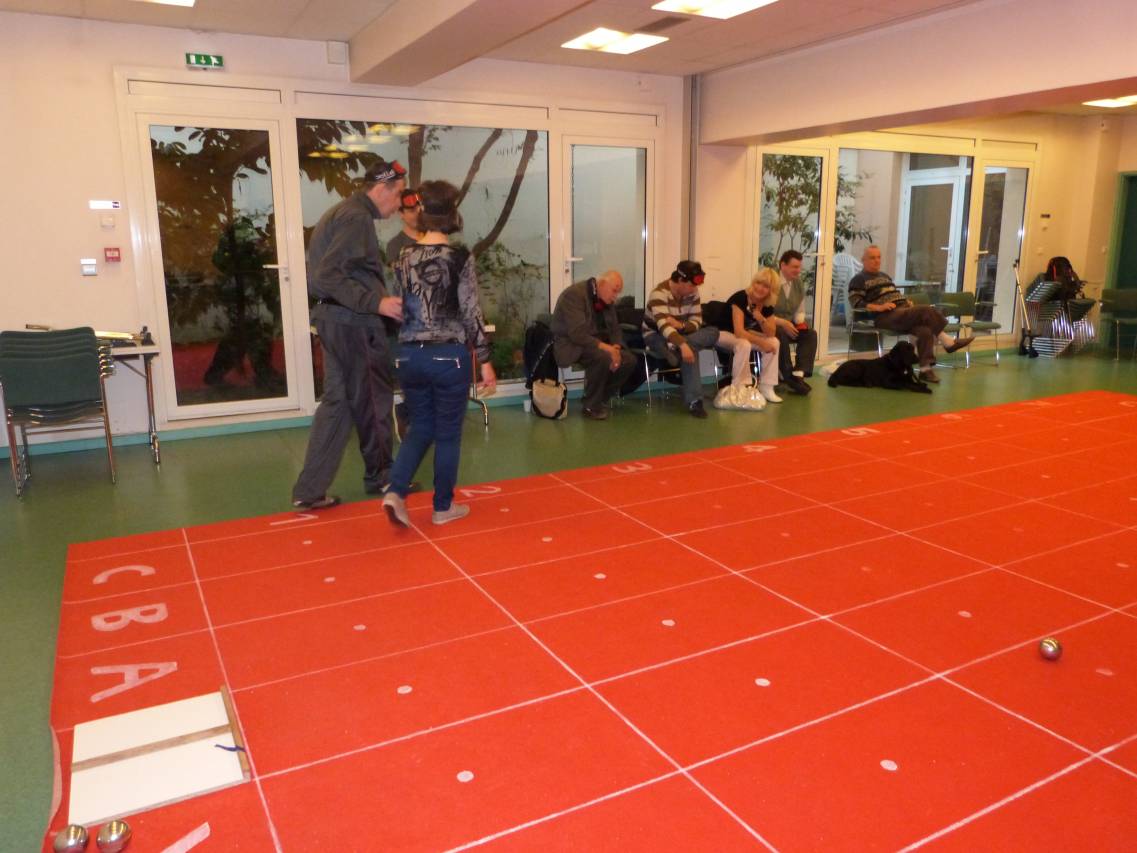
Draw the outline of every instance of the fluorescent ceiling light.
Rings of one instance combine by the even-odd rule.
[[[563,48],[589,50],[621,54],[629,54],[667,41],[667,37],[636,33],[630,34],[605,28],[599,28],[561,45]]]
[[[1131,95],[1118,98],[1097,100],[1084,102],[1082,105],[1109,108],[1120,108],[1130,106],[1137,105],[1137,95]]]
[[[197,0],[136,0],[136,2],[144,2],[156,4],[177,6],[184,7],[193,7],[196,1]]]
[[[661,11],[674,12],[723,19],[728,19],[736,16],[776,2],[776,0],[665,0],[652,5],[653,9]]]

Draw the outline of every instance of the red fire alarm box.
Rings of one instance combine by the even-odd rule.
[[[121,250],[118,248],[108,247],[104,249],[104,258],[105,262],[121,262]]]

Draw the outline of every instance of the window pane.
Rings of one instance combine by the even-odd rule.
[[[983,205],[978,251],[979,257],[976,286],[976,298],[980,303],[976,309],[976,319],[986,321],[995,320],[1008,330],[1013,324],[1015,298],[1014,262],[1020,257],[1027,184],[1029,172],[1026,168],[1006,167],[987,167],[985,171]]]
[[[297,119],[305,242],[323,212],[358,189],[357,182],[376,155],[403,163],[408,169],[408,188],[427,180],[446,180],[464,189],[459,206],[465,229],[451,238],[476,254],[481,304],[488,322],[497,328],[493,337],[493,360],[500,379],[523,378],[522,346],[525,326],[539,314],[549,311],[548,160],[546,132],[518,129],[396,124],[380,121]],[[402,221],[396,216],[376,223],[381,248],[402,229]]]
[[[927,154],[914,153],[909,155],[910,159],[909,169],[914,171],[919,170],[954,168],[960,165],[960,157],[955,155]]]
[[[280,397],[287,394],[278,272],[262,268],[277,261],[268,131],[151,125],[150,136],[176,392],[178,406]]]
[[[624,278],[624,296],[633,298],[636,306],[644,305],[647,234],[646,209],[646,176],[647,150],[643,148],[572,145],[572,256],[583,259],[573,263],[573,280],[578,281],[598,275],[609,269],[616,269]]]
[[[822,158],[813,156],[764,154],[762,160],[761,211],[758,265],[778,269],[781,254],[791,249],[804,253],[801,278],[807,292],[803,307],[810,326],[814,325],[814,300],[817,268],[816,243],[819,231],[819,214],[822,185]],[[737,282],[736,290],[746,287],[749,281]]]

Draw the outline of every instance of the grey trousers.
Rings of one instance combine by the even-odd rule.
[[[388,480],[393,457],[392,412],[394,373],[386,332],[381,326],[357,326],[317,318],[315,323],[324,355],[324,390],[313,420],[304,465],[292,492],[293,500],[312,501],[324,496],[333,482],[354,425],[358,434],[360,450],[365,464],[364,485],[367,492],[376,493]]]
[[[636,366],[637,360],[628,350],[620,348],[621,364],[615,371],[611,370],[611,360],[607,354],[597,348],[583,351],[577,361],[584,367],[583,407],[594,410],[605,404],[617,393],[627,380]]]
[[[700,350],[715,348],[719,333],[716,327],[704,326],[686,337],[686,341],[697,354],[693,363],[680,362],[684,404],[689,407],[696,401],[702,399],[702,380],[698,356]],[[652,333],[645,336],[645,349],[653,355],[662,360],[667,359],[668,343],[662,334]]]

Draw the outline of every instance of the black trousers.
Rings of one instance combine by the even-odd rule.
[[[303,468],[293,489],[293,500],[316,500],[326,494],[334,479],[354,425],[358,435],[360,451],[364,461],[364,487],[371,493],[377,492],[389,479],[393,453],[392,407],[394,388],[394,371],[385,328],[378,326],[356,326],[317,318],[315,323],[324,355],[324,390],[313,420]]]
[[[785,330],[779,326],[776,335],[780,343],[779,354],[779,374],[782,381],[788,380],[794,370],[800,370],[807,376],[813,373],[817,348],[817,335],[814,329],[799,330],[796,339],[791,339]],[[795,350],[791,356],[791,344]]]

